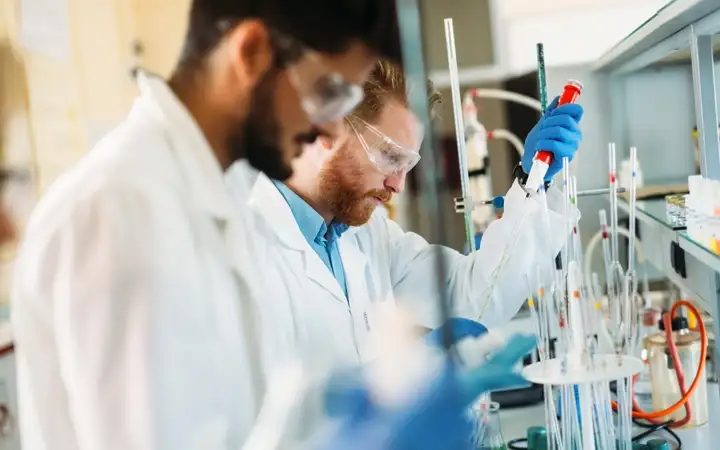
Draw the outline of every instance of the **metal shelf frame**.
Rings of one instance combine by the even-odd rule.
[[[599,59],[594,66],[594,71],[614,75],[633,72],[649,66],[678,51],[690,48],[690,43],[694,32],[697,36],[720,34],[720,3],[716,0],[673,0],[625,39],[619,43]]]
[[[720,34],[720,0],[673,0],[598,60],[594,67],[594,72],[607,82],[606,86],[610,119],[606,134],[625,148],[627,144],[629,122],[626,115],[623,99],[625,78],[641,70],[663,62],[677,52],[690,50],[689,63],[692,69],[692,86],[701,160],[701,171],[704,177],[720,180],[720,146],[718,134],[719,117],[717,103],[718,83],[716,79],[713,45],[713,37]],[[661,271],[674,283],[694,297],[702,308],[711,313],[714,323],[720,323],[720,257],[694,243],[684,232],[675,231],[668,225],[646,213],[638,205],[637,216],[643,226],[643,238],[659,244],[654,246],[659,250],[646,259]],[[685,252],[686,277],[680,276],[669,264],[669,248],[673,242]],[[621,201],[621,206],[627,211],[628,205]],[[720,359],[720,347],[716,352],[716,358]]]

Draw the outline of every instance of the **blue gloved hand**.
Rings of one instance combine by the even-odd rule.
[[[447,322],[440,327],[429,332],[423,339],[428,344],[439,348],[443,348],[443,333],[449,328],[451,339],[450,345],[452,345],[467,337],[472,337],[477,338],[487,333],[487,328],[483,325],[470,319],[460,318],[450,318]]]
[[[533,336],[519,335],[511,338],[504,347],[495,352],[481,367],[471,370],[463,369],[448,361],[439,376],[416,398],[406,405],[389,407],[377,404],[371,396],[360,372],[345,374],[331,380],[326,390],[326,409],[329,415],[340,420],[340,427],[317,450],[435,450],[439,448],[450,450],[468,450],[472,448],[472,438],[475,427],[467,413],[469,407],[482,393],[497,389],[510,388],[525,384],[525,379],[513,370],[517,363],[536,346],[536,341]]]
[[[532,166],[535,155],[538,151],[545,150],[553,153],[553,159],[545,177],[545,181],[550,181],[556,173],[562,170],[562,159],[567,156],[571,162],[583,137],[579,127],[584,111],[580,104],[568,104],[557,107],[559,97],[556,97],[552,102],[539,122],[535,125],[526,138],[525,143],[525,149],[522,159],[522,166],[524,171],[529,174]]]

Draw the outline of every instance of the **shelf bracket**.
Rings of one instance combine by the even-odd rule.
[[[718,127],[719,123],[716,101],[716,90],[713,48],[711,35],[698,35],[694,25],[691,25],[691,49],[692,71],[695,101],[695,108],[698,131],[698,140],[701,156],[701,168],[703,177],[720,180],[720,144],[718,140]]]

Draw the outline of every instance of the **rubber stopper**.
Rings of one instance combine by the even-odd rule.
[[[569,80],[566,84],[560,97],[558,102],[558,106],[575,102],[581,93],[583,89],[583,84],[576,80]]]
[[[672,319],[671,323],[672,331],[676,331],[685,330],[689,329],[689,323],[687,317],[679,316]],[[658,326],[660,330],[664,331],[665,329],[664,320],[659,320]]]
[[[545,427],[535,426],[527,429],[526,438],[527,436],[527,446],[528,450],[547,450],[548,445],[547,442],[547,431]]]
[[[672,450],[668,441],[664,439],[653,439],[646,442],[648,449],[649,450]]]

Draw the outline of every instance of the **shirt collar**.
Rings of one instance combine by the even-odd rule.
[[[276,180],[272,180],[287,203],[304,237],[308,243],[328,241],[332,242],[340,237],[349,227],[342,223],[333,220],[328,227],[321,215],[314,210],[309,204],[282,182]]]

